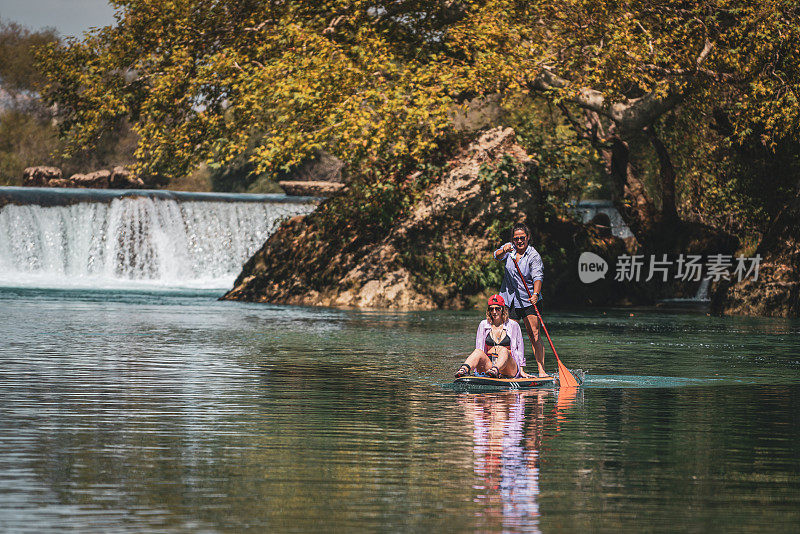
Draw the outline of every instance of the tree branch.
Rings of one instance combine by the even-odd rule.
[[[705,61],[716,44],[712,41],[706,39],[703,49],[696,60],[695,65],[698,70],[700,69],[702,65]]]
[[[667,91],[653,90],[641,97],[621,102],[609,102],[600,91],[584,87],[569,95],[566,99],[587,110],[594,112],[611,120],[621,136],[627,137],[654,123],[659,117],[679,104],[693,88],[695,80],[701,75],[709,75],[712,71],[700,68],[714,48],[714,42],[706,40],[703,48],[695,61],[695,69],[675,74],[677,79],[664,82]],[[527,83],[529,89],[540,92],[553,91],[565,91],[570,87],[570,81],[557,75],[550,68],[544,67],[535,78]]]
[[[626,102],[615,102],[609,103],[601,92],[591,88],[581,88],[575,93],[567,97],[568,100],[585,109],[599,114],[613,121],[620,134],[626,137],[641,130],[648,125],[652,123],[664,113],[675,107],[685,96],[688,91],[690,84],[671,84],[664,96],[654,90],[640,98],[631,99]],[[533,80],[527,84],[529,89],[542,92],[549,91],[566,90],[569,86],[569,81],[554,74],[546,68]]]

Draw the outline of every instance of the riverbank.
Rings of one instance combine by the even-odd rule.
[[[756,315],[776,317],[800,317],[800,188],[795,197],[770,225],[755,252],[758,257],[763,259],[757,279],[749,279],[735,283],[722,284],[713,299],[713,309],[718,313],[738,315]]]
[[[351,192],[326,202],[314,216],[285,219],[296,213],[292,207],[262,214],[269,228],[244,212],[259,204],[295,205],[319,201],[315,198],[246,194],[202,193],[161,190],[109,190],[0,187],[0,211],[6,203],[16,205],[15,212],[0,212],[0,263],[4,264],[2,283],[32,287],[137,287],[144,288],[201,287],[205,284],[229,290],[224,299],[325,306],[410,309],[471,308],[500,286],[500,266],[491,260],[491,252],[503,240],[504,224],[520,214],[534,229],[534,246],[544,255],[546,268],[545,304],[549,308],[576,309],[586,306],[653,306],[666,299],[666,305],[701,305],[706,289],[696,284],[670,285],[667,292],[657,283],[616,282],[615,267],[623,253],[634,253],[635,239],[618,240],[620,227],[582,215],[585,225],[535,194],[540,189],[535,161],[517,144],[511,129],[494,129],[427,174],[417,172],[405,177],[405,185],[376,200],[374,189]],[[713,313],[798,317],[800,257],[792,229],[794,211],[789,208],[771,228],[754,254],[763,258],[757,279],[735,284],[710,284]],[[605,277],[587,284],[578,277],[578,257],[589,250],[609,263]],[[90,204],[114,204],[116,208],[90,208]],[[72,208],[60,214],[48,208]]]

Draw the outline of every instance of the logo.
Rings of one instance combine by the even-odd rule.
[[[684,282],[698,282],[705,280],[715,283],[721,280],[741,282],[747,278],[757,281],[762,257],[758,254],[754,257],[734,256],[721,254],[703,255],[681,254],[671,258],[666,254],[650,255],[649,259],[644,255],[635,255],[622,254],[616,258],[614,281],[619,282],[649,282],[654,279],[658,281],[680,280]],[[606,276],[609,270],[607,262],[601,257],[591,252],[583,252],[579,258],[578,274],[582,283],[590,284]]]
[[[586,284],[592,283],[604,277],[608,271],[608,264],[603,258],[591,252],[584,252],[579,256],[578,269],[578,274],[581,281]]]

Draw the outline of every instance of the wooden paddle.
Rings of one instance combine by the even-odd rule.
[[[559,376],[559,382],[561,386],[574,388],[579,386],[578,382],[566,366],[562,362],[559,357],[547,330],[537,306],[533,301],[532,294],[523,275],[515,257],[513,256],[514,252],[512,250],[512,259],[519,275],[529,296],[530,301],[533,305],[542,328],[545,333],[557,361]],[[535,354],[534,340],[531,336],[530,341]],[[529,336],[530,338],[530,331],[528,331]]]

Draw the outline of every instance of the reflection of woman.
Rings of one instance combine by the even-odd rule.
[[[483,395],[471,395],[460,398],[459,402],[464,407],[467,420],[473,422],[473,469],[477,479],[473,487],[482,492],[476,497],[488,505],[484,513],[488,517],[499,517],[504,531],[538,531],[539,511],[539,445],[541,436],[545,398],[553,395],[552,390],[533,390]]]
[[[494,295],[489,298],[486,319],[481,322],[477,330],[475,350],[471,353],[455,374],[456,378],[468,375],[474,370],[494,378],[503,377],[515,378],[529,376],[522,370],[525,363],[524,349],[521,331],[519,324],[509,319],[504,300],[500,295]]]

